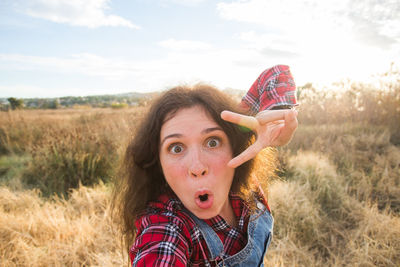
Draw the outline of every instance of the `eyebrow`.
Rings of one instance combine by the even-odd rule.
[[[216,131],[222,131],[224,130],[220,127],[210,127],[212,128],[207,128],[201,131],[201,134],[207,134]],[[179,138],[183,136],[184,135],[177,133],[173,133],[175,134],[171,134],[163,138],[163,139],[160,144],[161,147],[165,141],[170,138]]]

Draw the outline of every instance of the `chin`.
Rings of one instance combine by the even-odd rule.
[[[200,219],[207,220],[205,219],[210,219],[218,215],[220,212],[217,211],[212,209],[208,209],[210,210],[197,210],[194,212],[192,211],[193,214]]]

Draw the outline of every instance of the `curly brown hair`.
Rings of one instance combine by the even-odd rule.
[[[164,122],[179,110],[199,105],[204,108],[215,122],[221,127],[228,137],[233,151],[233,156],[236,156],[246,149],[254,140],[254,133],[250,131],[221,119],[221,112],[225,110],[240,112],[238,105],[233,99],[216,88],[205,84],[198,84],[192,87],[186,86],[175,87],[165,92],[153,102],[147,114],[142,121],[135,135],[126,150],[120,176],[116,183],[113,202],[113,213],[120,222],[120,229],[125,247],[129,250],[129,246],[134,242],[136,231],[135,221],[145,210],[148,203],[157,199],[161,194],[169,192],[168,186],[163,174],[159,158],[160,136],[161,128]],[[252,207],[254,197],[249,196],[256,190],[251,178],[254,171],[255,159],[246,162],[236,168],[231,188],[232,192],[241,196]],[[267,178],[265,177],[262,184],[265,185]],[[269,152],[267,158],[272,158]]]

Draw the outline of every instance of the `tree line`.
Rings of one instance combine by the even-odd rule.
[[[70,108],[82,106],[93,107],[108,108],[106,107],[118,108],[132,106],[145,106],[155,93],[126,93],[128,94],[114,95],[81,96],[69,96],[57,98],[20,98],[10,97],[6,99],[0,99],[0,110],[7,111],[7,110],[28,109],[49,109]]]

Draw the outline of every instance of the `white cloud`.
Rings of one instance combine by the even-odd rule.
[[[268,26],[277,29],[282,29],[289,30],[293,27],[297,27],[296,24],[304,25],[316,20],[319,20],[329,14],[335,12],[341,4],[335,5],[329,5],[329,2],[320,3],[320,1],[314,0],[300,0],[296,1],[290,0],[272,0],[268,1],[260,0],[246,0],[242,1],[239,1],[227,3],[222,2],[217,5],[217,9],[221,17],[230,20],[235,20],[245,22],[255,23]],[[347,0],[341,0],[336,3],[342,3]]]
[[[207,0],[161,0],[161,4],[173,3],[176,4],[186,6],[195,6]]]
[[[104,81],[101,87],[122,88],[126,90],[149,91],[161,90],[182,83],[192,83],[201,81],[210,82],[221,88],[229,87],[234,88],[247,89],[262,70],[273,63],[265,57],[260,57],[255,50],[247,49],[210,49],[191,53],[184,51],[173,50],[164,57],[152,60],[138,60],[107,58],[91,54],[81,54],[68,57],[42,57],[17,54],[0,54],[0,69],[8,72],[19,71],[37,73],[37,79],[45,79],[44,75],[50,75],[54,73],[58,75],[69,75],[69,77],[80,77],[81,81]],[[52,85],[53,89],[78,86],[70,83],[68,79],[59,85]],[[31,84],[28,79],[21,83]],[[79,86],[85,87],[83,82]]]
[[[294,47],[296,44],[296,42],[288,40],[276,34],[266,33],[257,33],[254,31],[250,31],[248,32],[243,32],[237,35],[238,39],[239,39],[245,42],[245,47],[249,49],[255,49],[261,53],[271,57],[286,58],[298,57],[298,52],[294,51]]]
[[[177,40],[173,38],[172,38],[159,42],[159,45],[166,48],[173,50],[180,51],[187,51],[206,50],[211,48],[213,47],[209,44],[204,42],[199,41],[185,40]]]
[[[4,86],[0,85],[1,96],[0,97],[8,97],[29,98],[33,98],[40,97],[44,98],[51,97],[56,97],[65,96],[69,93],[74,91],[79,94],[79,90],[74,90],[58,91],[53,89],[55,88],[47,88],[40,86],[35,86],[23,84],[14,84],[16,85],[12,85]],[[82,89],[81,87],[81,91],[82,93]]]
[[[0,69],[9,70],[41,70],[59,73],[76,73],[91,76],[100,76],[109,79],[118,79],[139,70],[139,65],[137,68],[128,61],[116,59],[109,59],[91,54],[76,54],[66,58],[54,57],[29,56],[18,54],[0,54]]]
[[[390,49],[395,44],[400,42],[400,5],[398,0],[388,0],[383,2],[378,0],[355,0],[349,1],[348,8],[348,17],[354,24],[354,31],[358,40],[369,45],[380,47],[384,49]]]
[[[306,40],[310,43],[316,42],[319,44],[329,43],[338,39],[344,40],[353,39],[358,40],[361,44],[373,46],[383,49],[387,49],[399,44],[400,40],[400,6],[397,0],[379,1],[381,0],[341,0],[331,1],[309,0],[272,0],[268,1],[260,0],[243,0],[228,3],[222,2],[217,5],[217,9],[221,17],[228,20],[234,20],[242,22],[253,23],[265,26],[267,31],[288,36],[286,40]]]
[[[31,86],[43,86],[40,92],[40,96],[63,95],[75,95],[107,93],[116,93],[123,91],[153,91],[160,90],[183,83],[193,83],[201,81],[211,83],[222,89],[227,87],[247,90],[262,71],[267,68],[277,64],[285,64],[290,65],[297,84],[301,85],[307,82],[331,82],[347,77],[362,80],[366,75],[388,69],[390,60],[396,57],[394,53],[388,53],[381,51],[373,53],[353,44],[342,45],[339,49],[348,49],[341,51],[341,57],[336,53],[324,50],[320,51],[314,51],[313,57],[310,53],[305,57],[295,57],[289,58],[286,54],[273,57],[270,53],[265,53],[249,44],[248,46],[231,49],[226,48],[222,49],[214,47],[208,49],[191,51],[185,50],[171,50],[162,57],[151,60],[146,59],[138,60],[104,57],[92,54],[78,54],[67,57],[44,57],[15,54],[0,54],[0,72],[15,72],[35,74],[35,80],[26,79],[15,85],[8,83],[0,82],[1,95],[5,95],[6,90],[11,93],[21,91],[20,97],[28,95]],[[279,38],[249,32],[240,36],[245,40],[260,37],[260,44],[264,40],[271,38],[279,42]],[[44,85],[35,82],[41,80],[45,80],[53,75],[57,77],[72,77],[71,81],[67,78],[60,83]],[[78,83],[72,80],[80,79]],[[24,86],[20,84],[29,84],[30,86]],[[343,57],[350,60],[343,60]]]
[[[318,40],[318,36],[325,38],[331,34],[336,34],[343,31],[344,26],[348,27],[351,20],[344,16],[346,8],[347,0],[328,1],[308,0],[272,0],[268,1],[260,0],[246,0],[244,1],[238,1],[230,3],[218,3],[217,9],[221,17],[228,20],[234,20],[242,22],[253,23],[265,26],[265,31],[281,36],[289,41],[296,42],[302,39],[313,40]]]
[[[374,73],[386,70],[400,55],[400,6],[397,0],[390,0],[383,2],[379,0],[341,0],[331,1],[309,0],[240,0],[231,2],[221,2],[216,6],[221,18],[257,25],[257,31],[240,32],[236,36],[246,48],[255,50],[261,55],[280,64],[287,64],[292,66],[293,72],[298,74],[300,83],[309,81],[330,82],[344,78],[349,78],[361,80]]]
[[[108,15],[104,12],[109,8],[107,4],[109,0],[83,0],[85,1],[77,0],[25,0],[27,1],[18,0],[15,4],[16,9],[25,14],[38,18],[49,20],[53,22],[69,24],[73,26],[82,26],[91,28],[95,28],[103,26],[121,26],[131,28],[138,29],[141,28],[128,20],[116,15]]]

